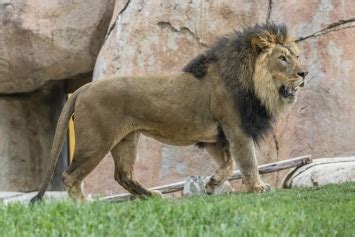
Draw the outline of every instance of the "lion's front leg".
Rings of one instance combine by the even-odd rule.
[[[234,161],[230,154],[229,150],[221,147],[214,143],[212,144],[207,144],[205,148],[209,155],[214,159],[218,166],[218,168],[214,174],[211,177],[209,181],[206,186],[206,192],[209,194],[213,194],[216,189],[217,188],[225,182],[227,182],[229,186],[231,192],[235,191],[234,190],[227,180],[232,174],[236,166]]]
[[[241,132],[236,134],[231,134],[231,132],[226,134],[228,140],[230,152],[241,172],[243,182],[246,186],[248,192],[268,192],[272,190],[270,185],[263,182],[260,177],[258,170],[258,166],[256,157],[254,144],[253,140]]]

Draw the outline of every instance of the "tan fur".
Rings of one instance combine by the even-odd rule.
[[[115,180],[131,193],[138,196],[154,196],[158,194],[147,189],[136,181],[133,172],[139,135],[143,134],[168,144],[182,146],[200,143],[204,143],[208,152],[216,161],[219,167],[206,188],[210,192],[228,178],[237,164],[242,174],[244,183],[249,191],[256,192],[270,191],[270,186],[262,182],[257,171],[257,163],[253,139],[245,133],[241,127],[240,116],[236,110],[230,85],[220,76],[225,67],[217,62],[208,64],[208,73],[202,80],[197,79],[190,73],[182,72],[167,76],[125,77],[115,77],[105,80],[95,81],[84,86],[70,98],[62,113],[58,125],[51,155],[51,165],[46,181],[38,195],[43,195],[52,173],[64,136],[69,118],[75,110],[75,129],[76,143],[74,159],[63,175],[64,182],[70,195],[75,198],[85,199],[80,187],[83,179],[93,170],[107,153],[111,151],[115,164]],[[292,40],[278,39],[269,33],[265,35],[258,35],[251,43],[253,47],[260,47],[262,51],[255,61],[253,79],[241,82],[242,86],[254,91],[256,95],[265,106],[270,114],[277,115],[284,106],[295,100],[280,97],[278,89],[281,84],[298,87],[302,80],[297,77],[297,72],[303,67],[299,62],[295,54],[297,47]],[[218,126],[221,126],[228,141],[228,147],[221,147],[217,145],[218,133]],[[289,53],[290,63],[286,69],[278,60],[280,53]]]
[[[300,64],[297,58],[299,54],[299,50],[297,46],[294,42],[292,38],[288,38],[282,44],[276,45],[276,39],[268,34],[267,35],[267,39],[258,37],[257,41],[259,40],[265,52],[259,56],[256,60],[255,64],[254,79],[254,86],[255,92],[261,101],[266,107],[271,115],[277,116],[288,103],[293,103],[295,98],[289,99],[287,103],[279,98],[279,94],[277,84],[278,83],[289,85],[295,84],[299,85],[303,79],[298,77],[297,76],[296,72],[304,70],[304,66]],[[285,75],[283,72],[281,75],[274,73],[270,70],[269,66],[274,63],[276,59],[270,63],[269,59],[273,54],[277,55],[281,53],[287,54],[292,57],[292,65],[289,66],[295,66],[295,70],[290,70],[291,72]],[[294,77],[296,81],[291,81],[290,78]],[[280,65],[276,63],[279,70]],[[293,55],[289,54],[290,51]]]

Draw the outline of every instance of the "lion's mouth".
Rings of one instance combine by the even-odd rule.
[[[284,97],[285,98],[295,97],[296,95],[296,93],[299,88],[300,87],[293,87],[281,86],[279,90],[280,95]]]

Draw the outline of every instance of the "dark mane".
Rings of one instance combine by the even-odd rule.
[[[183,69],[184,72],[187,72],[193,74],[194,77],[198,79],[202,79],[207,73],[208,69],[208,65],[211,63],[216,62],[216,58],[211,55],[199,54],[201,55],[199,55],[188,63]]]
[[[266,108],[255,94],[253,77],[254,71],[255,60],[262,50],[262,47],[256,47],[252,45],[252,40],[257,37],[268,37],[273,36],[271,40],[275,43],[283,44],[287,40],[288,36],[287,27],[284,25],[279,25],[271,23],[257,25],[230,34],[220,39],[202,54],[190,61],[183,69],[183,71],[193,74],[195,78],[202,80],[207,74],[209,63],[216,63],[220,70],[220,75],[225,84],[226,88],[233,94],[235,109],[239,112],[241,120],[241,125],[245,133],[250,136],[256,141],[260,140],[272,127],[273,116],[269,114]]]

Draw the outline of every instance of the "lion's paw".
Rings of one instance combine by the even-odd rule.
[[[250,187],[248,189],[249,192],[264,193],[273,191],[272,187],[270,187],[272,186],[266,183],[262,183],[262,184],[256,186]]]
[[[151,192],[151,197],[157,198],[155,197],[159,198],[163,198],[163,194],[159,191],[157,190],[153,190],[149,191]]]
[[[134,195],[136,196],[134,197],[142,200],[146,200],[150,198],[163,198],[163,194],[159,191],[155,190],[147,190],[147,192],[143,194]]]
[[[215,176],[212,176],[205,186],[205,192],[209,195],[214,194],[215,190],[217,189],[221,182],[219,182],[217,181]]]
[[[236,191],[234,189],[228,181],[222,182],[216,182],[216,181],[211,179],[206,185],[205,188],[205,192],[209,195],[214,194],[231,193]]]
[[[67,191],[69,195],[69,197],[70,197],[75,200],[80,201],[87,201],[87,199],[80,186],[72,186],[74,187],[70,187]]]
[[[265,182],[262,186],[261,184],[261,193],[269,192],[273,191],[273,188],[271,187],[272,186],[266,183]]]
[[[205,190],[208,195],[210,195],[214,193],[215,187],[213,186],[209,183],[207,183],[206,187],[205,185]]]

